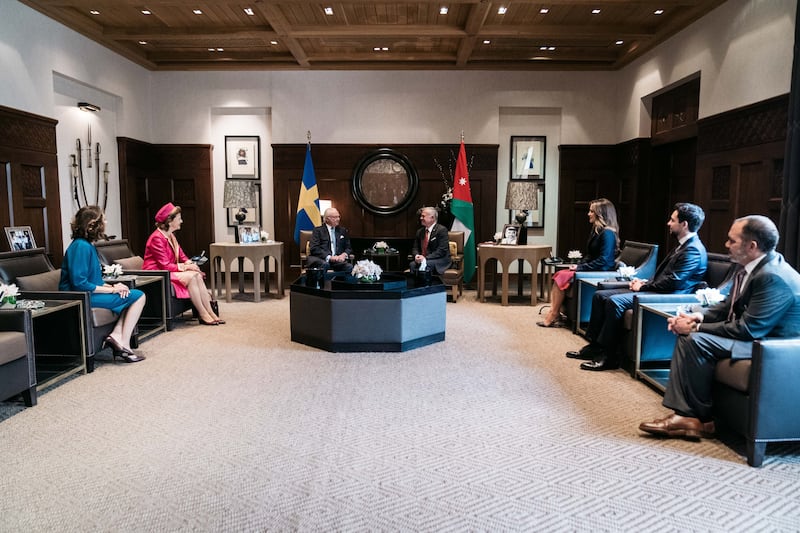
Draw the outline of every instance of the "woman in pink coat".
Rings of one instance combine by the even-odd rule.
[[[177,298],[190,298],[198,314],[199,322],[204,325],[217,325],[226,323],[214,311],[210,294],[204,282],[204,274],[197,265],[188,258],[179,245],[174,234],[180,227],[182,223],[181,208],[171,203],[166,203],[155,215],[156,230],[151,234],[146,243],[143,264],[143,269],[156,270],[170,270],[170,278]]]

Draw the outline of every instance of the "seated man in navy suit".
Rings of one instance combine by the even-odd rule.
[[[668,328],[678,336],[671,361],[671,370],[662,404],[675,412],[665,418],[643,423],[639,427],[640,431],[664,437],[679,437],[691,440],[712,436],[715,430],[712,414],[712,386],[717,362],[724,359],[752,359],[753,340],[769,337],[800,337],[800,275],[775,250],[779,237],[778,229],[769,218],[759,215],[749,215],[736,220],[730,228],[726,244],[732,261],[742,266],[734,280],[734,284],[728,299],[699,312],[684,314],[668,319]],[[775,416],[790,416],[784,412]]]
[[[308,259],[308,267],[330,269],[339,272],[349,273],[352,269],[352,265],[349,261],[352,249],[348,233],[346,229],[339,226],[341,216],[336,208],[327,208],[323,215],[324,224],[313,229],[310,241],[310,249]]]
[[[677,238],[680,244],[658,265],[653,281],[635,279],[630,282],[628,289],[611,289],[597,291],[593,298],[589,325],[586,331],[586,336],[591,342],[578,352],[567,352],[567,357],[588,360],[581,364],[581,369],[595,371],[619,368],[618,340],[622,332],[622,319],[625,311],[632,308],[635,294],[641,291],[664,293],[689,293],[694,291],[703,280],[707,267],[707,252],[697,233],[705,218],[704,211],[699,206],[688,203],[677,203],[667,224],[671,234]]]
[[[450,267],[452,261],[450,254],[448,229],[443,225],[438,223],[438,210],[433,207],[424,207],[419,210],[421,227],[416,234],[412,249],[413,259],[408,267],[412,273],[421,269],[424,263],[427,270],[434,274],[441,275]]]

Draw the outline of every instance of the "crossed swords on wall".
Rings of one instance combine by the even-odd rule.
[[[78,208],[89,205],[86,189],[83,166],[82,155],[83,150],[82,146],[81,139],[77,137],[76,142],[76,154],[71,154],[71,171],[73,190],[73,197],[77,204]],[[94,205],[100,205],[100,160],[101,146],[99,142],[95,144],[94,169],[95,167],[95,194]],[[107,206],[108,192],[108,186],[109,164],[105,161],[103,172],[103,202],[101,207],[105,211]],[[86,169],[92,169],[92,156],[91,125],[89,125],[87,142],[88,146],[86,149],[87,155],[87,160]]]

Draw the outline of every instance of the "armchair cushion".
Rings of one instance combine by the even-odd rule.
[[[0,366],[14,360],[27,355],[28,351],[26,336],[24,332],[10,331],[0,331]]]
[[[25,276],[21,276],[17,278],[16,282],[19,288],[24,291],[58,291],[61,274],[61,269],[57,269],[46,272]]]
[[[116,259],[114,262],[122,266],[123,271],[134,270],[141,270],[143,265],[143,258],[137,255],[132,257],[122,258]]]
[[[748,392],[749,384],[750,372],[752,364],[751,360],[746,359],[736,360],[726,359],[717,363],[715,370],[715,380],[743,393]]]

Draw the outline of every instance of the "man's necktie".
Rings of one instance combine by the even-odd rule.
[[[333,228],[329,228],[331,245],[331,255],[335,256],[336,254],[336,246],[335,229]]]
[[[729,321],[735,319],[734,304],[739,297],[741,292],[744,279],[746,275],[746,271],[744,268],[740,268],[736,273],[734,277],[733,284],[729,297],[730,297],[730,305],[727,319]]]
[[[429,231],[427,230],[426,229],[424,238],[422,244],[422,254],[423,256],[427,256],[427,249],[429,241]]]

